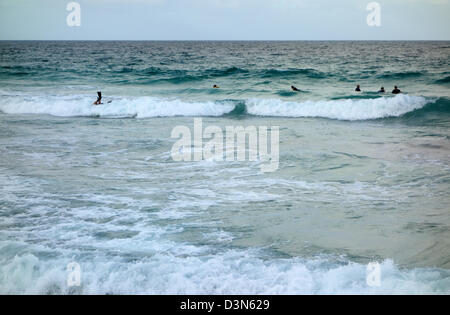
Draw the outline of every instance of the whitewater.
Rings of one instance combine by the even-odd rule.
[[[131,99],[122,99],[118,97],[111,97],[115,101],[98,106],[92,106],[92,97],[78,96],[50,96],[32,97],[3,96],[0,105],[0,111],[9,114],[45,114],[63,117],[97,117],[122,118],[126,117],[141,118],[187,116],[221,116],[232,113],[259,116],[288,117],[314,117],[344,120],[365,120],[395,117],[399,117],[407,113],[415,111],[435,102],[435,100],[417,96],[401,95],[393,97],[383,97],[372,99],[363,99],[357,100],[353,99],[321,101],[309,101],[299,102],[270,99],[226,100],[203,102],[192,102],[174,99],[168,99],[153,97],[142,97]],[[244,109],[236,108],[244,103]]]

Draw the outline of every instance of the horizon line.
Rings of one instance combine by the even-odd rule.
[[[129,42],[133,41],[136,42],[140,41],[167,42],[433,42],[450,41],[450,39],[388,39],[386,40],[368,39],[303,39],[0,39],[0,42],[11,41],[59,41],[64,42],[73,41],[73,42],[80,41],[78,42],[87,41],[99,41],[112,42],[116,41]]]

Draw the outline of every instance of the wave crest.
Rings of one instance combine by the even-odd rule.
[[[296,69],[290,68],[292,69],[272,69],[266,70],[261,73],[262,78],[275,78],[280,77],[287,78],[285,77],[305,76],[309,78],[315,79],[319,79],[326,78],[332,76],[332,74],[330,73],[324,73],[314,69]]]
[[[94,117],[117,118],[142,118],[163,117],[186,116],[221,116],[233,111],[235,105],[230,102],[186,102],[175,99],[164,99],[152,97],[143,97],[132,99],[123,99],[115,100],[111,103],[98,106],[92,105],[92,97],[89,98],[85,97],[30,97],[17,101],[17,97],[7,97],[0,100],[0,111],[7,114],[45,114],[62,117]]]
[[[112,103],[99,106],[92,106],[92,97],[82,96],[60,97],[54,96],[29,97],[9,96],[1,96],[0,101],[0,111],[7,114],[47,114],[55,116],[68,117],[84,116],[89,117],[121,118],[128,117],[139,118],[189,116],[241,116],[246,115],[284,117],[312,117],[342,120],[368,120],[402,116],[423,108],[427,105],[436,101],[417,96],[400,95],[393,97],[386,97],[362,99],[342,99],[322,101],[306,101],[302,102],[284,101],[277,99],[260,99],[191,102],[175,99],[165,99],[154,97],[142,97],[131,99],[115,99]]]
[[[447,77],[440,79],[436,80],[435,83],[438,84],[446,84],[450,83],[450,76],[447,76]]]
[[[48,261],[39,258],[33,254],[17,255],[13,259],[4,260],[0,266],[0,275],[7,275],[7,281],[0,282],[0,294],[70,295],[75,294],[250,294],[447,294],[449,289],[449,272],[442,269],[430,268],[401,269],[391,260],[386,260],[380,264],[383,282],[381,287],[369,287],[366,281],[367,267],[366,265],[332,257],[314,258],[308,260],[299,258],[264,260],[254,251],[243,251],[230,250],[214,255],[182,257],[169,254],[154,254],[151,259],[140,259],[134,263],[125,264],[115,257],[95,257],[95,261],[81,261],[83,268],[81,287],[67,287],[67,272],[60,267],[65,266],[71,261],[64,257]]]
[[[381,74],[376,77],[379,79],[401,79],[416,78],[421,77],[425,74],[423,72],[413,71],[409,71],[407,72],[388,72]]]
[[[247,101],[247,110],[249,114],[261,116],[300,117],[316,117],[343,120],[367,120],[394,117],[399,117],[409,112],[422,108],[430,101],[422,97],[403,95],[399,95],[395,97],[385,97],[373,99],[365,99],[355,100],[351,99],[327,101],[287,102],[284,101],[271,99],[255,99]]]

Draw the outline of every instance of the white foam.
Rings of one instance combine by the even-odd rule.
[[[329,101],[287,102],[275,99],[252,99],[247,101],[247,110],[249,114],[263,116],[288,117],[315,117],[345,120],[365,120],[392,117],[398,117],[410,112],[424,107],[429,101],[423,97],[404,95],[399,95],[394,97],[385,97],[373,99],[364,99],[354,100],[350,99]]]
[[[170,254],[159,254],[134,262],[126,263],[117,258],[99,258],[95,261],[80,262],[82,287],[78,288],[68,288],[66,282],[68,272],[64,269],[70,259],[59,259],[51,261],[41,261],[32,254],[17,256],[8,262],[2,262],[0,269],[0,294],[68,294],[72,293],[93,294],[448,294],[450,286],[449,279],[444,276],[445,271],[428,269],[400,270],[390,259],[381,264],[381,287],[369,287],[366,282],[366,265],[354,263],[339,263],[320,258],[308,260],[294,259],[277,259],[268,261],[255,257],[255,252],[230,250],[221,254],[202,256],[178,256]]]
[[[85,96],[43,96],[17,97],[3,96],[0,100],[0,111],[9,114],[45,114],[62,117],[88,116],[109,117],[115,118],[120,117],[133,117],[140,118],[161,117],[184,116],[221,116],[232,111],[235,106],[231,103],[224,103],[218,104],[214,102],[188,102],[175,99],[165,99],[153,97],[148,97],[116,99],[110,104],[107,103],[100,106],[96,106],[92,105],[93,99]],[[104,102],[108,102],[105,98]]]
[[[142,118],[184,116],[221,116],[232,112],[237,104],[232,101],[219,103],[214,101],[192,102],[174,99],[168,99],[153,97],[144,97],[115,99],[112,103],[99,106],[92,106],[93,97],[81,96],[13,96],[3,95],[0,99],[0,111],[7,114],[46,114],[64,117],[88,116],[117,118],[128,117]],[[320,101],[288,102],[277,99],[251,99],[246,101],[248,114],[260,116],[289,117],[317,117],[344,120],[366,120],[400,116],[423,107],[431,101],[423,97],[404,95],[400,95],[393,97],[385,97],[374,99]]]

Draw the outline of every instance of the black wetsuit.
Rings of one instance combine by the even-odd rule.
[[[98,96],[97,101],[94,103],[98,105],[102,104],[101,102],[102,98],[102,94],[101,92],[97,92]]]

